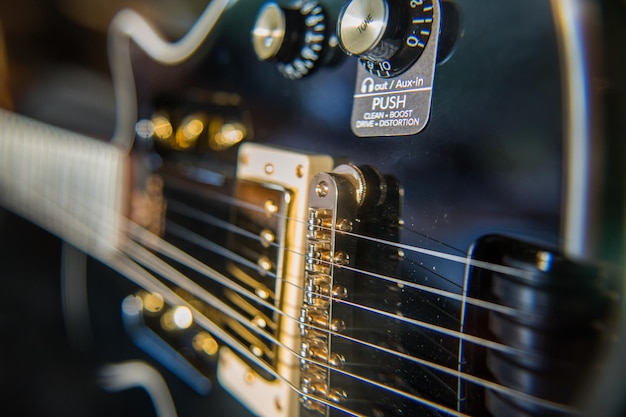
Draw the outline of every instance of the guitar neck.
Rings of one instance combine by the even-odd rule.
[[[121,216],[127,209],[127,188],[129,181],[129,166],[127,156],[114,146],[85,136],[49,125],[9,112],[0,110],[0,200],[0,204],[17,213],[83,250],[99,256],[105,256],[113,252],[119,245]]]

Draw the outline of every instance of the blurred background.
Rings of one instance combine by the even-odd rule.
[[[186,32],[206,5],[205,1],[187,0],[112,1],[108,0],[28,0],[20,1],[0,0],[0,106],[57,126],[106,140],[111,137],[114,124],[114,100],[108,65],[106,32],[113,15],[126,5],[139,11],[157,26],[166,36],[176,39]],[[61,241],[55,237],[0,207],[0,414],[6,416],[102,416],[121,415],[136,416],[153,415],[154,411],[145,392],[137,390],[111,395],[102,390],[96,379],[98,361],[69,343],[63,313],[60,279]],[[95,281],[104,274],[113,279],[109,271],[101,272],[97,266],[89,266]],[[129,288],[121,279],[119,286]]]

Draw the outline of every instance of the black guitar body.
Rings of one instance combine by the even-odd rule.
[[[423,131],[412,135],[356,137],[352,117],[358,59],[338,54],[301,79],[286,79],[273,63],[258,60],[250,37],[263,1],[239,0],[228,8],[202,47],[186,63],[167,67],[154,62],[135,45],[131,47],[138,99],[138,120],[155,122],[157,116],[166,117],[174,131],[200,113],[205,123],[238,123],[247,142],[304,154],[330,155],[336,165],[349,162],[360,169],[374,193],[355,212],[352,232],[342,235],[353,254],[348,264],[334,256],[335,282],[347,290],[346,302],[333,299],[332,317],[342,317],[346,329],[322,332],[345,362],[338,373],[328,369],[332,356],[320,361],[330,392],[308,407],[303,394],[300,415],[445,416],[566,416],[581,411],[590,415],[624,415],[606,399],[621,397],[625,379],[623,355],[610,355],[622,336],[618,331],[624,258],[624,171],[626,128],[626,3],[611,0],[590,8],[593,37],[581,39],[602,49],[588,67],[595,99],[587,97],[602,127],[601,140],[600,186],[594,189],[594,246],[582,257],[569,256],[565,242],[571,125],[567,64],[555,1],[524,0],[442,1],[442,24],[429,120]],[[95,259],[86,259],[87,281],[60,279],[62,250],[81,271],[81,253],[8,211],[0,211],[0,414],[22,416],[155,415],[155,408],[144,390],[107,391],[101,366],[135,359],[152,365],[166,380],[179,416],[254,416],[246,402],[223,387],[218,356],[201,356],[196,348],[197,334],[169,331],[160,314],[144,312],[140,322],[130,322],[122,307],[129,297],[141,297],[139,286]],[[114,124],[114,106],[109,84],[104,33],[70,10],[74,2],[33,5],[34,14],[48,13],[50,18],[22,31],[10,18],[24,16],[23,6],[6,2],[0,8],[8,56],[13,111],[95,137],[110,138]],[[243,200],[263,207],[242,188],[240,143],[218,148],[198,142],[187,147],[159,137],[155,130],[152,135],[136,135],[134,150],[138,180],[158,176],[165,200],[162,239],[228,277],[238,268],[256,279],[256,258],[246,267],[201,243],[207,240],[240,256],[272,249],[255,241],[254,245],[218,223],[225,221],[258,234],[264,224],[239,203]],[[256,356],[270,363],[280,344],[257,356],[254,343],[218,308],[154,273],[176,293],[211,318]],[[177,39],[194,23],[204,5],[191,0],[184,5],[189,15],[154,11],[168,38]],[[230,291],[192,268],[149,248],[209,293],[245,312]],[[329,30],[334,30],[342,2],[322,1]],[[508,280],[481,263],[523,271],[535,278]],[[467,298],[519,311],[514,317],[467,302]],[[257,378],[281,379],[245,357]],[[619,369],[610,392],[595,392],[606,383],[608,370]],[[254,303],[263,314],[281,324],[281,313]],[[194,370],[180,371],[172,351],[189,361]],[[140,9],[161,6],[135,1]],[[163,353],[150,341],[165,341]],[[491,341],[505,347],[500,350],[482,342]],[[526,395],[552,403],[529,402]],[[211,332],[222,347],[230,345]],[[540,263],[548,257],[554,269]],[[259,271],[259,283],[270,278]],[[466,372],[481,381],[463,379]],[[489,389],[484,380],[503,388]]]

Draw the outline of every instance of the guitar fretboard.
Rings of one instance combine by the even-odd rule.
[[[110,144],[52,126],[0,109],[0,204],[37,224],[86,252],[104,256],[117,248],[120,240],[120,228],[121,216],[127,208],[126,200],[129,174],[127,156]]]

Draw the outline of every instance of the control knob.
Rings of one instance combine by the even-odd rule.
[[[336,45],[336,37],[328,38],[327,32],[326,16],[322,7],[314,0],[304,0],[291,7],[283,7],[274,2],[265,3],[259,11],[252,32],[252,43],[257,57],[263,61],[275,62],[280,73],[288,79],[299,79],[309,74],[315,70],[319,63],[324,61],[327,55],[327,50]]]
[[[350,0],[341,10],[337,24],[337,32],[339,39],[339,44],[346,54],[357,56],[367,71],[380,77],[386,78],[398,75],[410,68],[422,54],[427,44],[431,34],[433,22],[433,0],[402,0],[398,1],[380,0]]]

